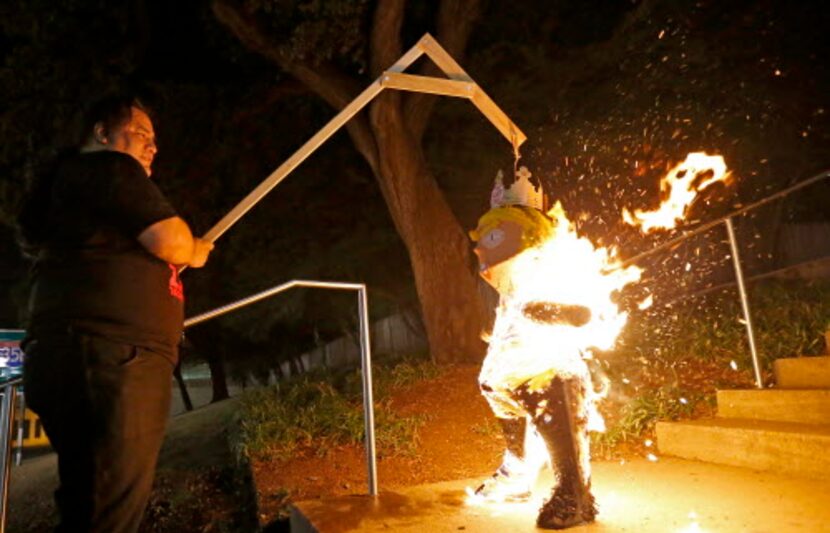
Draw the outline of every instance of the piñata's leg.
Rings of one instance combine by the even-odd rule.
[[[530,484],[524,462],[524,446],[526,423],[524,415],[514,417],[515,407],[512,402],[483,384],[482,391],[488,400],[496,415],[506,443],[506,448],[502,462],[491,477],[487,479],[476,489],[475,494],[486,499],[496,501],[526,501],[530,496]]]
[[[540,510],[537,520],[538,527],[549,529],[562,529],[594,521],[597,512],[593,496],[590,490],[589,442],[587,436],[587,424],[585,404],[587,392],[583,383],[577,379],[562,379],[556,376],[544,390],[531,392],[524,388],[517,391],[517,395],[532,415],[532,422],[544,440],[551,456],[551,464],[557,479],[550,497]]]
[[[497,418],[503,434],[507,447],[507,451],[520,460],[524,460],[524,443],[526,427],[525,417],[512,419],[508,418]]]

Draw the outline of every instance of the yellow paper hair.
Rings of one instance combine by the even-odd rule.
[[[469,232],[471,239],[476,241],[503,222],[511,222],[519,224],[522,228],[522,248],[531,248],[552,234],[553,230],[553,225],[552,221],[536,209],[518,206],[508,206],[491,209],[479,219],[477,228]]]

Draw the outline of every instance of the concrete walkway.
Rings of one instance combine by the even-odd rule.
[[[623,463],[594,463],[593,468],[594,491],[600,510],[597,523],[573,528],[569,532],[649,532],[716,533],[726,532],[779,533],[807,533],[830,532],[830,480],[795,478],[738,468],[661,457],[656,463],[643,460]],[[509,532],[536,531],[535,518],[539,503],[511,504],[494,507],[470,506],[465,503],[465,488],[475,486],[479,479],[473,479],[419,486],[381,494],[376,501],[364,495],[298,503],[292,510],[292,533],[316,531],[323,533],[347,531],[444,532]],[[539,483],[550,485],[551,479],[548,473]]]

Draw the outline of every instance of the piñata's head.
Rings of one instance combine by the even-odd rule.
[[[491,209],[480,218],[476,229],[470,232],[470,236],[476,244],[474,250],[479,262],[479,274],[502,295],[511,292],[510,273],[511,261],[524,251],[539,244],[553,233],[553,222],[542,213],[543,205],[543,192],[540,187],[535,187],[529,182],[530,174],[525,167],[521,167],[512,186],[508,190],[504,188],[501,171],[498,175],[491,198]]]

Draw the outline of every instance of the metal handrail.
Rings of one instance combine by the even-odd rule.
[[[364,425],[366,441],[366,449],[369,495],[378,496],[377,479],[372,383],[370,332],[369,327],[367,293],[365,284],[303,280],[293,280],[228,304],[185,320],[183,327],[187,328],[228,313],[270,297],[295,287],[301,287],[343,290],[354,290],[358,292],[358,304],[363,391]]]
[[[7,512],[8,490],[11,467],[11,446],[14,421],[14,400],[16,396],[16,390],[22,383],[22,377],[17,377],[8,380],[0,385],[0,394],[2,398],[0,402],[0,423],[2,427],[0,431],[0,533],[5,531],[6,516]]]
[[[739,250],[733,224],[733,218],[744,214],[769,203],[787,196],[792,193],[830,177],[830,169],[773,194],[761,200],[743,207],[729,214],[684,232],[680,235],[656,246],[651,249],[631,257],[622,261],[619,268],[623,268],[661,251],[675,246],[688,239],[711,229],[723,223],[728,237],[744,319],[753,365],[757,388],[763,388],[763,382],[755,340],[750,308],[741,265]]]

